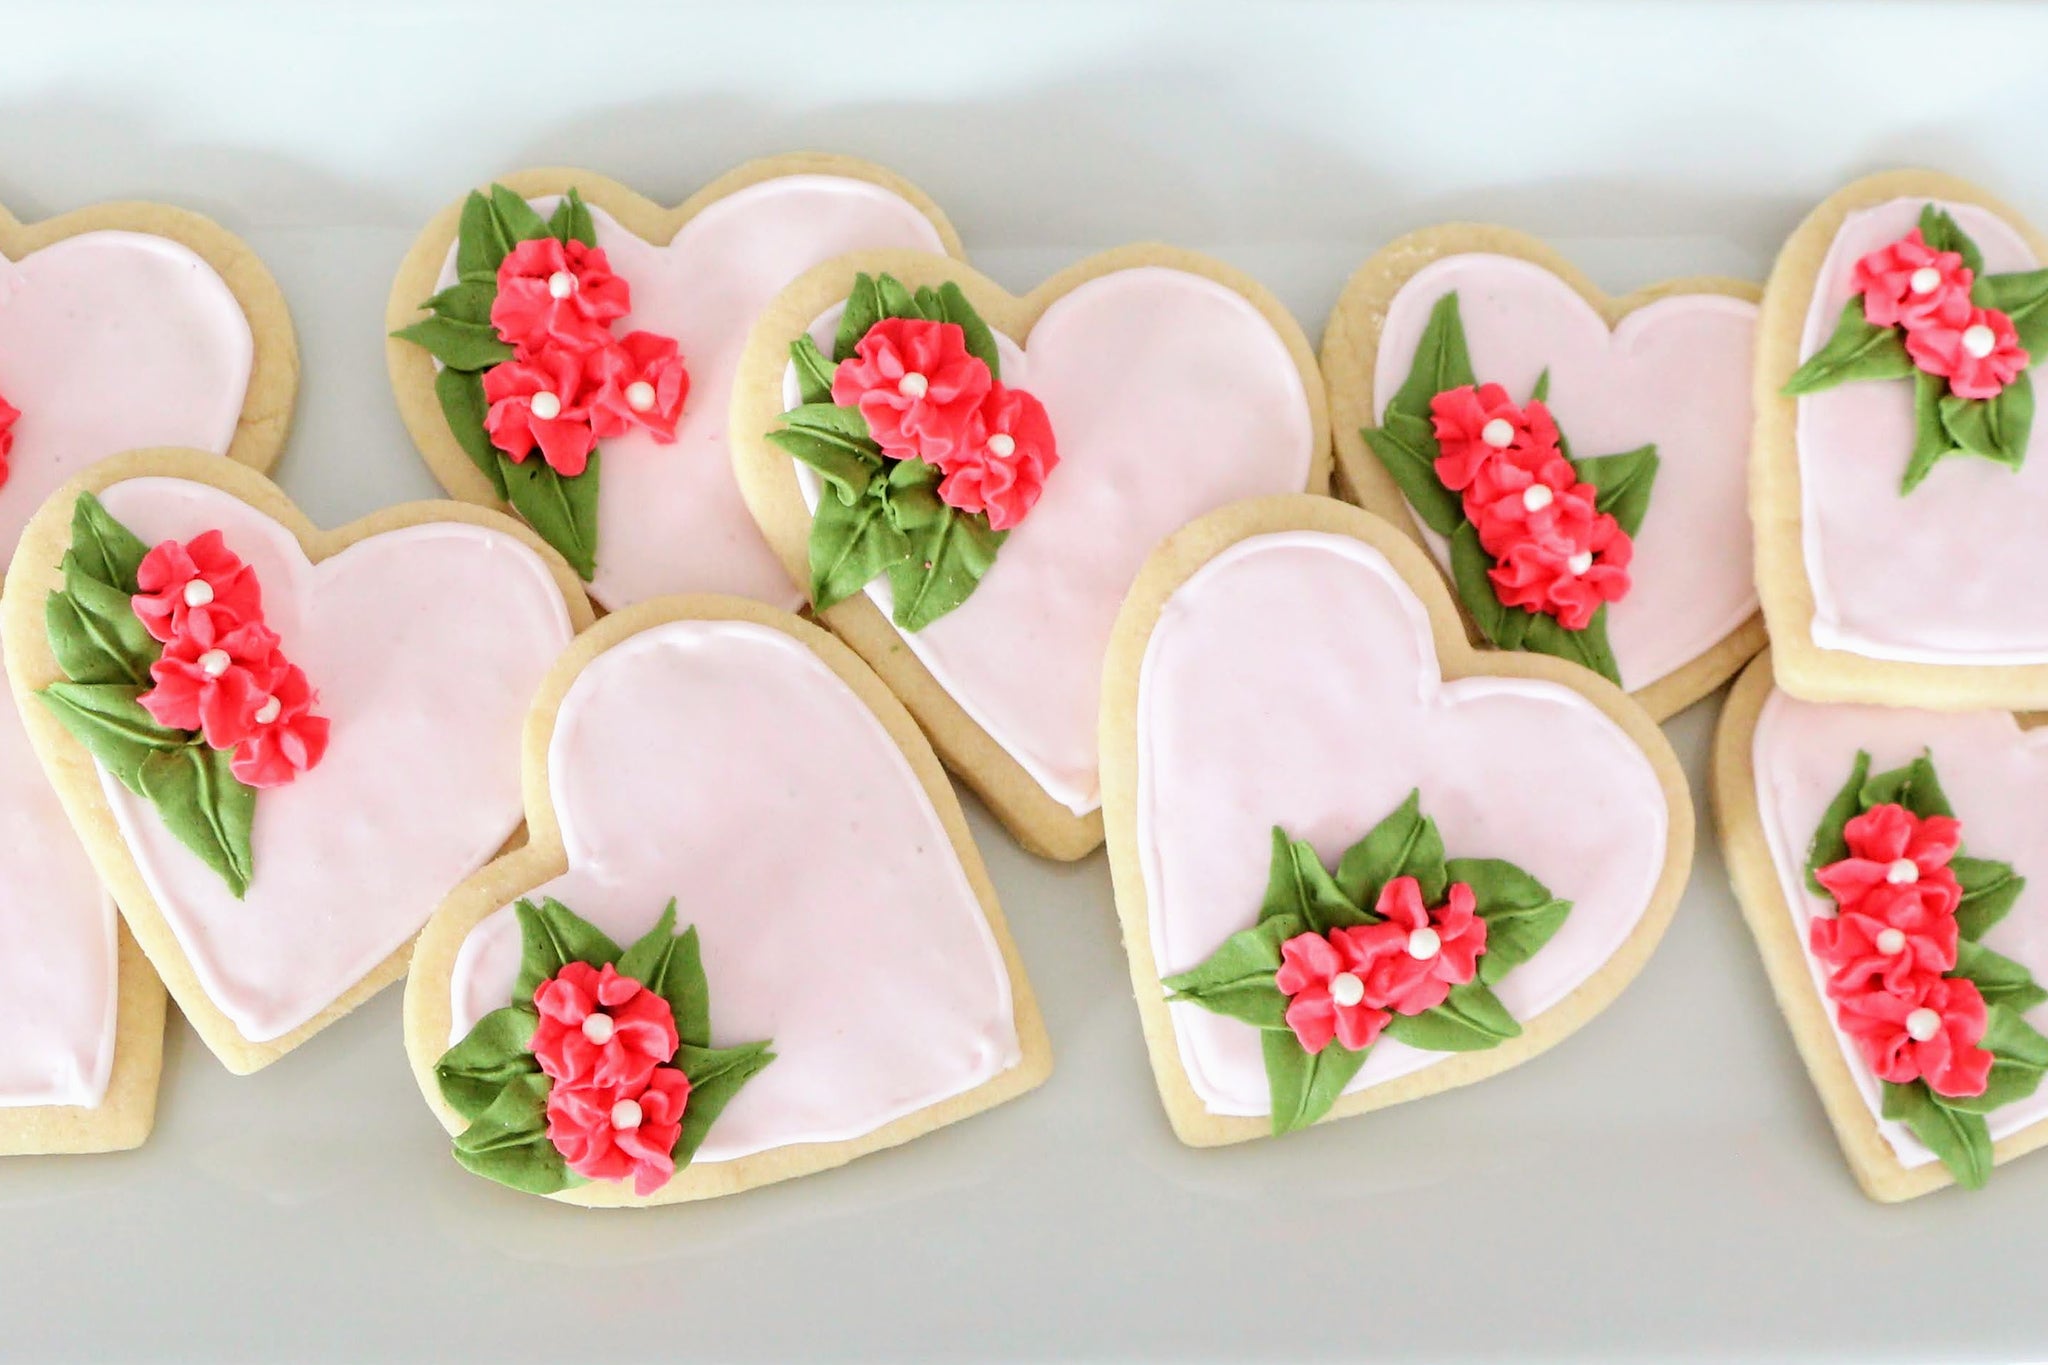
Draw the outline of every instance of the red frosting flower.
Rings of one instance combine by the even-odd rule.
[[[1960,252],[1938,252],[1928,245],[1917,226],[1902,239],[1863,256],[1854,267],[1851,286],[1862,295],[1866,319],[1879,326],[1901,326],[1910,331],[1928,326],[1961,327],[1969,316],[1973,272],[1963,264]]]
[[[171,639],[150,670],[155,687],[137,699],[160,725],[176,729],[200,731],[211,748],[230,749],[252,736],[258,725],[257,716],[268,704],[281,662],[277,653],[279,637],[260,621],[247,621],[217,634],[198,628]]]
[[[1899,804],[1889,803],[1876,806],[1847,822],[1843,832],[1849,856],[1816,870],[1816,878],[1845,911],[1855,911],[1907,929],[1902,901],[1941,916],[1953,916],[1961,900],[1961,889],[1949,864],[1960,844],[1960,822],[1945,816],[1919,817]]]
[[[938,463],[946,475],[938,490],[942,501],[967,513],[986,512],[992,530],[1007,530],[1020,522],[1042,494],[1045,477],[1059,463],[1052,428],[1043,405],[1031,394],[993,381],[959,448]]]
[[[878,322],[860,339],[853,356],[837,365],[831,396],[836,405],[857,407],[886,455],[896,459],[919,458],[943,468],[954,457],[966,458],[973,423],[994,382],[988,366],[966,350],[964,330],[956,323],[889,317]]]
[[[689,378],[675,339],[644,331],[635,331],[589,356],[588,367],[594,391],[589,401],[590,420],[596,439],[606,440],[621,436],[634,427],[645,429],[660,443],[674,442],[676,425],[689,390]]]
[[[288,784],[320,762],[326,750],[331,725],[328,718],[310,713],[316,698],[302,669],[280,658],[267,684],[267,691],[250,716],[246,733],[236,746],[230,765],[234,778],[253,788],[270,788]]]
[[[1403,875],[1385,884],[1375,907],[1384,922],[1352,931],[1364,965],[1365,1000],[1402,1015],[1421,1014],[1441,1004],[1453,986],[1471,981],[1487,938],[1487,922],[1476,914],[1476,899],[1469,884],[1452,883],[1444,903],[1432,910],[1424,905],[1417,879]]]
[[[1302,1048],[1312,1055],[1320,1053],[1334,1037],[1346,1050],[1359,1051],[1371,1045],[1392,1017],[1386,1010],[1366,1002],[1361,974],[1370,961],[1357,940],[1363,928],[1343,928],[1332,931],[1327,937],[1312,932],[1298,935],[1281,943],[1283,963],[1274,976],[1276,987],[1290,998],[1284,1018]]]
[[[260,585],[248,565],[227,548],[222,532],[210,529],[184,545],[175,540],[166,540],[147,552],[137,569],[138,593],[131,598],[134,611],[154,640],[167,643],[183,632],[197,632],[208,640],[242,622],[262,618]]]
[[[589,407],[591,388],[585,354],[565,347],[551,347],[526,358],[501,363],[483,373],[483,388],[489,405],[483,425],[493,444],[516,462],[523,462],[537,445],[549,466],[567,478],[583,474],[596,439]]]
[[[609,323],[630,311],[630,291],[626,282],[611,272],[604,250],[573,241],[565,244],[550,236],[521,242],[506,255],[498,269],[497,292],[489,318],[502,339],[529,355],[552,345],[580,349],[601,347],[609,341]]]
[[[1908,993],[1922,977],[1942,975],[1956,966],[1959,930],[1954,914],[1933,909],[1921,898],[1875,895],[1862,901],[1863,908],[1811,921],[1808,942],[1816,957],[1829,969],[1827,988],[1830,996],[1838,999],[1874,990]],[[1882,913],[1866,913],[1874,907]]]
[[[8,461],[11,454],[14,439],[13,428],[21,415],[19,410],[10,405],[4,397],[0,397],[0,486],[4,486],[10,472]]]
[[[1543,402],[1531,400],[1526,409],[1517,407],[1500,384],[1487,384],[1476,387],[1467,385],[1438,393],[1431,400],[1432,425],[1441,451],[1433,466],[1440,482],[1451,491],[1462,492],[1471,485],[1485,464],[1510,447],[1537,452],[1557,450],[1559,430]]]
[[[1959,324],[1933,323],[1906,331],[1905,347],[1919,369],[1947,379],[1952,393],[1968,399],[1992,399],[2031,363],[2029,353],[2019,342],[2013,322],[2007,314],[1997,309],[1971,308]]]
[[[561,1085],[619,1089],[626,1094],[636,1094],[656,1068],[674,1057],[679,1041],[669,1001],[607,964],[600,970],[584,962],[569,962],[553,977],[537,986],[533,999],[540,1016],[530,1048],[543,1072]]]
[[[1571,494],[1571,515],[1548,536],[1509,543],[1488,575],[1502,604],[1551,614],[1567,629],[1584,629],[1602,604],[1621,599],[1632,585],[1627,569],[1632,557],[1632,543],[1613,516],[1599,512],[1586,516],[1587,506]]]
[[[1915,977],[1908,991],[1875,990],[1837,998],[1837,1019],[1873,1073],[1883,1080],[1902,1085],[1923,1078],[1936,1094],[1954,1097],[1982,1094],[1986,1086],[1994,1055],[1978,1045],[1986,1028],[1987,1007],[1976,985],[1966,978]]]
[[[635,1194],[645,1197],[661,1187],[674,1175],[673,1152],[692,1087],[681,1069],[659,1065],[638,1085],[627,1087],[554,1083],[547,1101],[548,1138],[572,1171],[591,1179],[632,1180]]]
[[[1472,483],[1464,490],[1463,505],[1468,520],[1473,521],[1483,547],[1496,558],[1516,544],[1531,540],[1552,542],[1561,546],[1594,517],[1595,488],[1578,480],[1576,469],[1555,447],[1526,446],[1506,448],[1479,468]]]

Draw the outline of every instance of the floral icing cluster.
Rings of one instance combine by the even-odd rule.
[[[21,415],[20,411],[8,403],[4,397],[0,395],[0,486],[4,486],[11,472],[10,461],[14,440],[14,428]]]
[[[1914,230],[1855,261],[1849,282],[1852,293],[1829,340],[1790,377],[1782,391],[1789,396],[1812,394],[1852,381],[1911,379],[1915,387],[1915,443],[1902,480],[1901,493],[1913,491],[1941,459],[1960,454],[1977,455],[2017,468],[2025,456],[2034,407],[2029,369],[2048,349],[2048,318],[2039,305],[2048,301],[2048,270],[1986,275],[1980,249],[1947,212],[1929,203]]]
[[[1628,594],[1635,537],[1647,512],[1659,463],[1654,445],[1607,456],[1576,458],[1547,403],[1547,371],[1526,403],[1517,404],[1502,384],[1478,382],[1472,368],[1455,291],[1436,301],[1417,347],[1408,378],[1385,406],[1381,425],[1361,433],[1424,525],[1448,541],[1453,587],[1483,637],[1497,647],[1542,652],[1574,661],[1621,682],[1606,630],[1606,607]]]
[[[256,791],[291,783],[323,760],[330,722],[313,710],[316,698],[305,673],[283,654],[278,635],[265,623],[260,586],[252,569],[231,551],[218,530],[149,548],[88,492],[74,503],[70,544],[61,562],[62,585],[45,599],[46,638],[65,680],[46,687],[37,695],[108,773],[153,805],[168,829],[242,897],[253,874],[251,843]]]
[[[1981,1185],[1991,1165],[1991,1141],[1985,1114],[2034,1092],[2048,1063],[2048,1042],[2020,1017],[2048,997],[2024,966],[1983,947],[1978,938],[2015,903],[2025,883],[2007,864],[1962,856],[1960,821],[1953,817],[1930,758],[1872,777],[1867,754],[1859,754],[1849,781],[1835,799],[1814,839],[1807,866],[1810,885],[1830,898],[1832,912],[1811,919],[1807,940],[1841,1031],[1884,1090],[1884,1116],[1900,1120],[1967,1185]]]
[[[440,1093],[467,1125],[452,1143],[457,1160],[476,1173],[528,1192],[548,1195],[589,1180],[628,1182],[638,1197],[653,1195],[692,1159],[714,1120],[740,1088],[775,1057],[765,1042],[720,1049],[711,1047],[709,996],[695,927],[677,934],[673,901],[646,935],[625,950],[557,901],[516,904],[524,948],[511,1004],[484,1016],[435,1066]]]
[[[1032,511],[1060,457],[1044,406],[1027,391],[1003,385],[994,336],[955,282],[911,292],[891,276],[858,275],[838,327],[831,358],[807,335],[791,346],[800,402],[767,439],[817,472],[822,485],[809,541],[812,601],[820,611],[850,597],[877,576],[888,576],[897,626],[917,630],[964,602],[993,563],[1002,539]]]
[[[430,316],[393,334],[426,348],[441,364],[435,390],[451,432],[497,492],[587,579],[594,573],[600,443],[640,430],[661,444],[673,442],[690,379],[675,339],[644,330],[615,335],[614,325],[632,310],[629,284],[613,271],[588,208],[572,187],[544,221],[525,199],[500,184],[470,195],[462,210],[455,251],[456,282],[423,303]]]
[[[1267,892],[1255,926],[1232,935],[1201,965],[1163,980],[1170,997],[1247,1023],[1262,1031],[1275,1134],[1309,1126],[1325,1115],[1383,1035],[1428,1051],[1486,1050],[1520,1034],[1520,1026],[1491,989],[1506,973],[1539,951],[1565,922],[1571,907],[1520,867],[1494,859],[1448,858],[1439,832],[1414,793],[1343,855],[1333,875],[1312,846],[1275,827]]]

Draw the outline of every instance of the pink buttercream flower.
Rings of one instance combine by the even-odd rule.
[[[14,443],[14,427],[21,415],[20,411],[8,403],[4,397],[0,397],[0,486],[4,486],[10,473],[9,459]]]
[[[1837,998],[1837,1020],[1873,1073],[1881,1079],[1900,1085],[1923,1079],[1936,1094],[1953,1097],[1983,1094],[1993,1061],[1993,1054],[1979,1045],[1987,1024],[1987,1007],[1976,985],[1966,978],[1916,977],[1907,991],[1877,990]]]
[[[262,619],[260,586],[252,569],[227,547],[221,531],[208,530],[187,543],[167,539],[148,551],[137,570],[139,592],[131,599],[134,611],[154,640],[167,643],[181,633],[198,633],[208,639],[242,622]]]
[[[1925,372],[1946,378],[1952,393],[1967,399],[1993,399],[2030,364],[2030,355],[2019,342],[2013,320],[2001,310],[1972,307],[1959,325],[1928,324],[1906,332],[1905,347],[1916,365]]]
[[[1809,945],[1818,960],[1829,969],[1827,991],[1837,999],[1879,989],[1906,994],[1920,978],[1945,974],[1956,966],[1959,930],[1954,914],[1932,908],[1919,896],[1885,895],[1881,890],[1861,898],[1857,909],[1812,919],[1809,928]]]
[[[658,443],[674,442],[675,428],[689,390],[689,377],[675,339],[637,330],[590,354],[587,363],[592,385],[589,409],[591,426],[598,440],[613,439],[636,427],[647,430]]]
[[[1901,909],[1891,902],[1910,900],[1939,915],[1953,915],[1961,901],[1961,889],[1949,864],[1960,846],[1960,822],[1948,816],[1918,816],[1894,802],[1875,806],[1850,820],[1843,830],[1849,856],[1816,870],[1815,877],[1845,911],[1857,911],[1904,928]]]
[[[247,732],[235,747],[230,767],[235,779],[258,789],[284,786],[318,764],[326,751],[330,730],[329,718],[310,712],[316,698],[302,669],[280,657],[254,712],[250,715]]]
[[[1973,275],[1958,252],[1933,250],[1917,226],[1903,238],[1865,255],[1855,263],[1851,286],[1862,295],[1866,320],[1878,326],[1901,326],[1910,331],[1932,325],[1955,328],[1965,325],[1971,308],[1970,297]]]
[[[1031,394],[993,381],[968,430],[967,438],[953,454],[938,462],[946,475],[938,490],[943,502],[968,513],[985,512],[992,530],[1007,530],[1018,524],[1041,496],[1045,478],[1059,462],[1052,427],[1043,405]]]
[[[994,382],[988,366],[966,350],[964,329],[954,323],[891,317],[877,322],[860,340],[854,354],[836,367],[831,400],[839,406],[857,407],[884,453],[895,459],[918,458],[942,467],[966,448],[974,420]]]
[[[550,236],[521,242],[506,255],[498,268],[497,294],[490,311],[491,322],[502,339],[529,355],[552,346],[586,350],[608,343],[610,323],[630,311],[630,291],[626,281],[612,273],[604,250],[574,241],[565,244]]]
[[[1355,948],[1363,960],[1364,999],[1370,1004],[1405,1016],[1424,1013],[1443,1003],[1451,988],[1471,980],[1487,940],[1487,922],[1477,915],[1475,893],[1467,883],[1452,883],[1443,904],[1433,909],[1424,905],[1417,878],[1405,876],[1392,879],[1382,888],[1375,909],[1384,918],[1381,923],[1353,930]]]
[[[1481,466],[1462,496],[1465,514],[1476,528],[1482,547],[1498,558],[1509,546],[1531,540],[1562,545],[1572,538],[1573,528],[1592,519],[1596,490],[1579,480],[1574,466],[1553,446],[1508,447]]]
[[[538,446],[548,465],[566,478],[583,474],[596,441],[588,405],[591,394],[585,354],[566,347],[551,347],[525,358],[501,363],[483,373],[483,386],[488,405],[484,426],[494,446],[519,464]]]
[[[658,1065],[641,1084],[627,1087],[554,1083],[546,1105],[548,1138],[571,1170],[592,1180],[632,1180],[635,1194],[647,1197],[674,1175],[673,1153],[691,1090],[687,1076],[678,1068]]]
[[[137,700],[160,725],[174,729],[200,732],[213,749],[230,749],[250,738],[259,724],[256,718],[269,700],[280,663],[277,651],[279,637],[260,621],[248,621],[216,634],[198,628],[171,639],[149,670],[156,686]]]
[[[1575,496],[1569,499],[1570,516],[1552,524],[1551,535],[1508,541],[1488,575],[1498,598],[1504,605],[1550,614],[1567,630],[1585,630],[1602,604],[1622,599],[1633,584],[1627,569],[1632,557],[1632,542],[1612,515],[1587,512],[1589,504]]]
[[[1431,400],[1432,425],[1440,450],[1433,467],[1440,482],[1452,492],[1464,492],[1486,464],[1510,447],[1539,452],[1557,450],[1559,432],[1545,404],[1532,400],[1525,409],[1514,404],[1503,386],[1494,383],[1477,386],[1467,385],[1436,394]]]
[[[665,998],[607,964],[601,970],[583,962],[569,962],[553,977],[537,986],[533,1000],[540,1017],[530,1048],[543,1072],[559,1083],[637,1091],[658,1066],[674,1058],[679,1041],[671,1006]]]
[[[1310,1054],[1319,1054],[1335,1038],[1346,1050],[1359,1051],[1371,1046],[1392,1017],[1385,1009],[1365,1003],[1361,973],[1368,961],[1355,942],[1360,928],[1340,928],[1325,936],[1311,932],[1298,935],[1281,943],[1283,963],[1275,975],[1275,986],[1290,999],[1283,1017],[1303,1049]]]

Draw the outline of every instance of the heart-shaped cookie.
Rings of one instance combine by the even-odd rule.
[[[1998,711],[1951,712],[1801,701],[1775,685],[1775,648],[1753,663],[1730,696],[1716,736],[1712,782],[1718,826],[1731,879],[1780,1004],[1856,1179],[1873,1199],[1896,1202],[1956,1183],[1981,1184],[1994,1166],[2048,1143],[2048,1093],[2037,1086],[2048,1057],[2048,996],[2034,983],[2048,979],[2048,920],[2039,911],[2048,852],[2039,814],[2048,793],[2048,733]],[[1875,852],[1887,859],[1873,888],[1833,870]],[[1937,1017],[1930,1038],[1952,1049],[1939,1058],[1923,1050],[1912,1013],[1924,1007]],[[1980,1049],[1994,1054],[1988,1075],[1972,1075],[1967,1060]],[[1889,823],[1900,847],[1873,848]],[[1881,1080],[1866,1046],[1893,1070]],[[1944,832],[1927,818],[1943,815],[1960,823]]]
[[[785,285],[818,263],[852,250],[898,247],[962,254],[958,238],[940,210],[915,187],[879,166],[847,157],[804,153],[751,161],[709,183],[678,207],[664,207],[603,176],[571,169],[533,170],[505,176],[500,183],[546,218],[572,189],[587,203],[593,241],[630,292],[630,310],[610,324],[617,335],[641,332],[676,341],[688,387],[668,441],[643,424],[600,440],[601,472],[570,480],[572,516],[564,523],[518,483],[503,488],[479,416],[465,419],[474,450],[459,440],[437,391],[437,363],[422,346],[394,337],[386,350],[403,420],[439,482],[451,495],[488,506],[511,504],[576,563],[579,549],[595,552],[588,592],[610,610],[666,593],[729,592],[793,609],[803,600],[749,517],[734,481],[726,437],[730,392],[742,347],[757,315]],[[394,333],[420,320],[424,301],[463,281],[458,249],[465,205],[455,204],[433,220],[408,255],[393,285],[387,316]]]
[[[818,481],[771,437],[808,384],[791,367],[791,344],[808,335],[829,357],[844,305],[863,276],[971,315],[1004,390],[1039,415],[1058,451],[1037,499],[1010,529],[999,531],[984,513],[963,532],[979,550],[1001,543],[965,598],[931,623],[901,630],[889,583],[875,582],[820,613],[902,697],[949,766],[974,788],[1029,850],[1065,860],[1084,856],[1102,839],[1095,725],[1103,657],[1118,607],[1147,552],[1171,531],[1226,503],[1259,494],[1324,490],[1328,477],[1328,436],[1321,385],[1306,341],[1288,313],[1254,281],[1206,257],[1160,246],[1134,246],[1084,260],[1020,299],[952,260],[912,253],[871,253],[826,264],[795,283],[762,318],[743,358],[733,404],[734,453],[746,499],[791,574],[812,581]],[[988,438],[1013,452],[1024,447],[1002,433]]]
[[[697,596],[646,604],[609,616],[565,653],[543,686],[525,736],[529,846],[490,865],[451,895],[420,938],[406,995],[407,1045],[422,1089],[468,1166],[518,1187],[589,1206],[665,1203],[722,1194],[838,1165],[1000,1103],[1041,1083],[1051,1069],[1048,1045],[1030,990],[953,791],[911,717],[849,649],[814,626],[741,599]],[[654,992],[657,973],[632,965],[686,926],[693,987],[663,989],[677,1004],[660,1060],[689,1072],[681,1147],[671,1127],[660,1152],[683,1170],[637,1192],[601,1177],[582,1184],[547,1135],[578,1124],[557,1112],[577,1081],[577,1056],[563,1053],[559,1004],[535,1027],[535,982],[570,961],[610,963]],[[599,998],[619,1024],[585,1000],[571,1023],[581,1039],[607,1045],[647,1008],[628,991]],[[753,1059],[737,1097],[707,1077],[702,1051],[715,1047]],[[653,1126],[654,1111],[636,1091],[623,1124],[616,1092],[595,1107],[607,1134]],[[529,961],[540,946],[553,955],[530,980]],[[610,936],[606,952],[576,947]]]
[[[11,555],[24,524],[48,494],[95,460],[138,446],[177,444],[206,448],[262,470],[274,462],[286,433],[296,380],[296,348],[282,294],[248,246],[205,218],[168,206],[125,202],[97,206],[26,225],[0,210],[0,404],[12,413],[0,438],[0,556]],[[0,937],[9,945],[0,979],[0,1152],[112,1151],[140,1144],[153,1124],[164,1010],[162,984],[118,921],[9,704],[0,708],[0,853],[10,873],[0,884]]]
[[[1381,249],[1351,277],[1327,326],[1322,348],[1342,492],[1424,542],[1450,577],[1480,642],[1540,650],[1588,663],[1631,691],[1656,719],[1671,715],[1723,683],[1765,642],[1752,577],[1746,498],[1756,287],[1719,278],[1678,279],[1612,299],[1545,243],[1507,228],[1449,224],[1412,234]],[[1433,427],[1431,400],[1462,385],[1478,387],[1478,440],[1487,417],[1500,417],[1501,450],[1536,461],[1539,445],[1563,454],[1557,503],[1571,484],[1592,484],[1597,511],[1617,516],[1633,553],[1585,543],[1584,564],[1560,561],[1566,580],[1613,559],[1627,574],[1587,601],[1605,601],[1601,614],[1585,625],[1554,604],[1571,598],[1562,591],[1504,606],[1487,570],[1512,558],[1501,543],[1459,545],[1462,523],[1496,536],[1484,507],[1505,491],[1438,457],[1458,454]]]
[[[1765,290],[1759,334],[1753,485],[1758,579],[1781,687],[1806,699],[1952,709],[2026,709],[2048,705],[2048,606],[2027,588],[2048,566],[2039,529],[2048,515],[2048,462],[2029,451],[2048,440],[2034,422],[2031,365],[2048,355],[2048,334],[2034,322],[2038,300],[2048,293],[2048,242],[2010,207],[1966,182],[1929,171],[1898,171],[1860,179],[1822,202],[1785,243]],[[1940,344],[1950,332],[1958,349],[1982,341],[1989,374],[1935,375],[1974,358]],[[1885,279],[1895,282],[1905,302],[1888,298]],[[1931,314],[1912,301],[1945,300]]]
[[[1153,1067],[1175,1133],[1192,1146],[1230,1143],[1419,1097],[1497,1073],[1552,1046],[1606,1006],[1641,967],[1663,933],[1689,872],[1693,824],[1687,787],[1662,733],[1627,695],[1583,670],[1542,656],[1471,648],[1433,564],[1399,529],[1332,499],[1268,498],[1225,509],[1170,538],[1148,562],[1119,618],[1105,673],[1102,719],[1105,813],[1118,909]]]
[[[33,744],[136,938],[205,1042],[237,1073],[266,1065],[403,973],[410,942],[440,897],[497,851],[520,826],[516,736],[535,687],[590,610],[565,566],[508,518],[455,503],[395,507],[335,532],[317,532],[273,485],[236,465],[194,452],[150,451],[113,458],[60,489],[30,523],[10,570],[1,624],[10,676]],[[144,550],[183,545],[171,642],[159,645],[127,602]],[[228,610],[240,599],[267,630],[261,653],[230,623],[200,640],[190,614]],[[147,705],[183,677],[206,730]],[[241,724],[231,773],[215,724]],[[194,542],[219,531],[234,571]],[[95,661],[142,676],[137,687],[94,673]],[[241,681],[259,690],[238,713],[230,685]],[[160,673],[194,639],[184,672]],[[69,611],[86,623],[60,634],[55,624]]]

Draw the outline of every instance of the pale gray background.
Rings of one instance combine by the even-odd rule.
[[[395,989],[259,1077],[232,1079],[174,1023],[157,1134],[133,1155],[0,1161],[0,1358],[636,1359],[1629,1356],[2048,1356],[2048,1156],[1997,1171],[1989,1191],[1882,1209],[1856,1193],[1772,1003],[1706,829],[1694,884],[1660,953],[1617,1005],[1554,1053],[1488,1084],[1274,1143],[1195,1153],[1173,1142],[1152,1092],[1100,857],[1066,869],[1028,859],[976,810],[976,825],[1043,1004],[1058,1061],[1052,1082],[1025,1100],[845,1170],[706,1205],[608,1217],[518,1197],[459,1172],[404,1066]],[[207,212],[252,241],[284,284],[299,324],[306,378],[281,481],[325,525],[434,489],[393,413],[379,328],[390,272],[424,220],[468,185],[522,165],[580,163],[671,202],[745,157],[810,146],[874,157],[913,177],[954,217],[978,265],[1018,290],[1083,253],[1149,236],[1214,251],[1266,280],[1315,334],[1348,271],[1393,234],[1452,217],[1505,222],[1549,236],[1612,289],[1699,270],[1759,274],[1806,207],[1855,174],[1908,162],[1970,175],[2048,220],[2048,10],[1989,5],[1612,5],[720,4],[91,4],[0,4],[0,202],[29,219],[110,197],[157,198]],[[1696,786],[1717,703],[1669,726]]]

